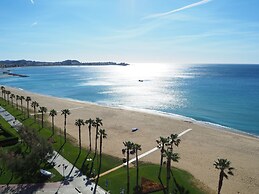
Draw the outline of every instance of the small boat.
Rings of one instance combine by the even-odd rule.
[[[140,80],[142,79],[138,80],[139,82],[143,82],[145,80]]]
[[[132,128],[132,132],[134,132],[138,130],[138,128]]]

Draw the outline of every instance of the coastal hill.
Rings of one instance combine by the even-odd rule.
[[[0,61],[0,68],[20,67],[35,66],[80,66],[102,66],[113,65],[126,66],[130,64],[124,63],[106,62],[91,62],[83,63],[76,60],[67,60],[60,62],[43,62],[39,61],[23,60],[3,60],[5,61]]]

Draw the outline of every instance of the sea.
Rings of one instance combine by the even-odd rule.
[[[0,84],[42,94],[81,101],[89,102],[101,105],[131,109],[176,117],[199,122],[203,124],[215,125],[225,129],[248,134],[259,137],[259,65],[237,64],[154,64],[132,64],[128,66],[64,66],[10,68],[10,72],[19,74],[28,75],[28,77],[18,77],[12,76],[0,78]]]

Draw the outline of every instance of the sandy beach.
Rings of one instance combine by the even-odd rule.
[[[56,126],[63,128],[64,117],[60,115],[60,110],[66,108],[71,109],[71,115],[68,116],[68,121],[67,132],[76,139],[78,136],[78,131],[74,123],[76,119],[81,118],[85,120],[91,118],[101,117],[109,138],[104,141],[104,152],[118,157],[122,157],[121,150],[123,146],[122,142],[129,140],[141,144],[142,148],[142,153],[148,151],[156,146],[156,139],[162,136],[167,136],[173,133],[180,133],[188,128],[194,129],[181,137],[182,142],[177,150],[180,154],[181,159],[175,166],[188,171],[197,179],[203,184],[209,188],[208,194],[216,192],[219,172],[213,167],[213,161],[219,158],[226,158],[232,162],[232,166],[235,167],[234,176],[224,181],[222,192],[224,194],[240,193],[245,194],[255,194],[259,192],[259,139],[254,137],[227,131],[211,126],[205,126],[198,123],[181,120],[176,118],[131,110],[126,110],[118,108],[113,108],[59,98],[41,95],[13,88],[6,88],[15,94],[31,97],[33,101],[35,100],[42,106],[46,106],[49,110],[54,109],[58,111],[58,116],[54,117]],[[159,163],[159,153],[158,151],[142,159],[144,161],[155,163]],[[86,126],[82,128],[83,146],[88,147],[88,135]],[[140,129],[133,133],[130,129],[135,127]]]

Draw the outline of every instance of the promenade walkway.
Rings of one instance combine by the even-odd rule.
[[[68,161],[55,151],[54,150],[54,155],[50,162],[54,162],[55,164],[54,168],[62,175],[65,176],[64,181],[53,183],[31,184],[20,184],[0,185],[0,194],[30,194],[32,193],[37,194],[47,194],[45,193],[52,194],[50,193],[57,194],[61,193],[64,194],[80,194],[78,193],[87,194],[92,194],[95,184],[93,183],[74,166]],[[3,108],[0,105],[0,114],[14,129],[19,130],[22,125],[18,120]],[[97,190],[96,194],[106,194],[107,192],[103,189],[97,185]]]

